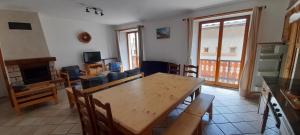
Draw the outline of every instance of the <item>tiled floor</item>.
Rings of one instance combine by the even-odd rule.
[[[60,99],[59,104],[55,105],[51,103],[47,103],[30,107],[30,108],[23,110],[23,114],[19,116],[16,116],[7,99],[0,99],[0,135],[46,135],[50,134],[65,135],[77,135],[82,134],[80,122],[76,110],[69,108],[67,99],[64,91],[60,89],[59,94]],[[203,135],[212,135],[235,134],[259,134],[259,116],[257,113],[257,100],[247,100],[240,97],[237,91],[229,90],[207,86],[203,86],[202,91],[204,93],[215,95],[216,99],[214,101],[213,114],[213,118],[210,122],[207,115],[204,116],[203,129]],[[157,135],[161,134],[165,128],[175,120],[178,115],[183,111],[186,105],[180,105],[174,111],[170,113],[169,117],[159,124],[153,129],[153,133]],[[264,134],[277,134],[278,132],[271,122]]]

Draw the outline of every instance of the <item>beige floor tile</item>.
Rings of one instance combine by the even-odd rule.
[[[63,134],[67,134],[69,131],[74,125],[72,124],[62,124],[58,126],[57,126],[55,130],[52,130],[54,131],[50,134],[57,134],[58,135]]]
[[[38,127],[37,131],[32,135],[47,135],[51,133],[56,129],[57,125],[43,125],[45,126]]]
[[[69,134],[78,134],[82,133],[82,129],[81,124],[75,124],[70,130],[68,133]]]

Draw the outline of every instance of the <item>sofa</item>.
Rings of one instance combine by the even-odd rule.
[[[141,65],[141,72],[143,72],[145,76],[148,76],[158,72],[167,73],[169,72],[169,64],[174,64],[172,63],[160,61],[143,61]]]
[[[110,82],[126,78],[127,77],[133,76],[138,74],[141,73],[141,70],[138,68],[130,70],[129,70],[122,72],[110,72],[106,74],[101,74],[93,78],[86,80],[82,80],[81,83],[82,84],[82,88],[85,89],[93,87],[104,84]]]

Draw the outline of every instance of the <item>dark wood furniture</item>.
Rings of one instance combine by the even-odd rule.
[[[94,119],[94,123],[95,129],[97,135],[119,135],[121,134],[116,132],[118,131],[114,128],[112,114],[110,104],[108,103],[103,104],[102,102],[96,99],[93,99],[91,95],[90,102],[91,100],[91,111]],[[100,108],[104,111],[99,111],[95,108]]]
[[[52,101],[56,104],[58,103],[57,90],[54,84],[47,82],[40,82],[42,83],[31,84],[26,86],[26,88],[24,88],[24,90],[18,92],[15,89],[11,88],[10,92],[15,110],[17,114],[20,114],[20,109],[26,107],[44,102]]]
[[[180,71],[181,67],[180,69],[180,64],[177,64],[169,63],[169,68],[168,73],[173,74],[174,74],[180,75],[181,69]]]
[[[61,70],[60,75],[65,81],[65,85],[68,87],[72,87],[72,84],[82,81],[80,79],[80,76],[86,75],[87,74],[86,71],[80,69],[79,66],[75,65],[73,66],[63,67]]]
[[[72,89],[77,108],[80,118],[82,129],[83,134],[86,135],[96,135],[95,126],[94,122],[93,121],[93,115],[91,110],[90,99],[93,99],[89,96],[92,96],[84,93],[83,93],[79,90],[73,87]]]
[[[170,62],[156,61],[143,61],[141,64],[141,72],[142,72],[146,75],[144,76],[148,76],[159,72],[164,73],[168,73],[169,69],[169,66]]]
[[[107,83],[94,87],[86,89],[83,89],[82,92],[85,93],[89,94],[97,92],[114,86],[118,85],[134,80],[144,77],[143,73],[142,73],[132,76],[122,79],[114,81]],[[70,108],[73,108],[75,103],[73,92],[71,87],[69,87],[65,89],[68,97]]]

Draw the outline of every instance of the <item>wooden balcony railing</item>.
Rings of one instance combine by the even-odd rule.
[[[238,82],[240,74],[240,66],[241,62],[240,61],[228,60],[221,60],[220,64],[219,73],[219,77],[218,82],[233,84],[238,84]],[[206,80],[211,81],[215,81],[216,65],[216,60],[200,59],[199,64],[200,62],[199,69],[200,67],[199,71],[200,77],[204,78]]]

